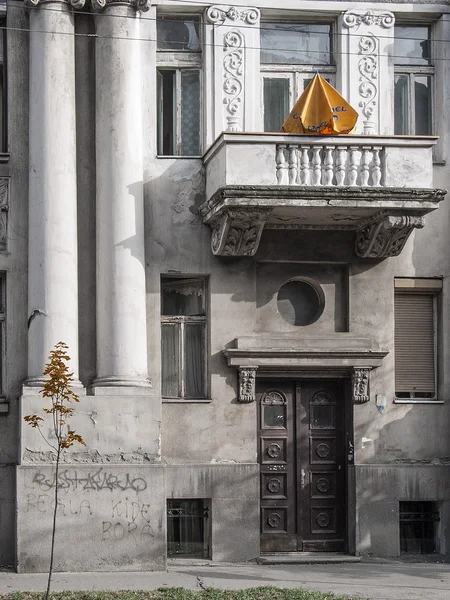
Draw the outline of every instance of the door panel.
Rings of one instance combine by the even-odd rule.
[[[257,393],[260,444],[259,457],[261,476],[261,552],[286,551],[345,551],[346,512],[345,477],[345,452],[344,389],[342,381],[307,380],[299,381],[258,381]]]
[[[259,447],[261,482],[260,480],[261,498],[261,548],[262,552],[293,551],[297,550],[295,496],[294,411],[294,401],[291,383],[280,382],[275,386],[263,386],[257,389],[260,446]]]

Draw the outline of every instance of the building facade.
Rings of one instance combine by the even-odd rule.
[[[55,483],[59,485],[56,567],[60,571],[164,569],[168,557],[198,557],[221,561],[251,561],[262,553],[318,551],[392,557],[405,553],[448,553],[450,518],[450,311],[449,210],[444,196],[450,181],[447,107],[450,89],[450,7],[448,2],[381,3],[285,1],[217,5],[197,0],[91,0],[9,0],[3,8],[2,149],[0,156],[0,317],[2,354],[0,418],[0,563],[27,572],[47,570]],[[42,373],[51,348],[60,341],[67,343],[80,400],[71,424],[88,445],[67,451],[56,483],[52,451],[22,417],[41,410]],[[360,112],[355,132],[346,136],[279,134],[282,122],[317,70]]]

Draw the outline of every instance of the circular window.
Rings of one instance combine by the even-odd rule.
[[[290,324],[296,326],[303,326],[311,324],[318,320],[323,312],[325,304],[325,300],[323,291],[319,284],[311,280],[301,279],[293,279],[283,285],[278,292],[277,301],[277,306],[279,314]]]

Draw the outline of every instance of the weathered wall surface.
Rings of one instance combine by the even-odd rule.
[[[13,567],[15,563],[15,470],[14,466],[10,466],[0,465],[0,567]]]
[[[59,478],[58,516],[55,558],[57,571],[90,570],[94,571],[163,569],[165,565],[165,534],[166,527],[163,470],[160,466],[145,467],[108,465],[72,465],[62,466]],[[18,572],[42,572],[48,569],[48,552],[50,545],[52,514],[54,503],[55,474],[53,467],[37,466],[18,467],[17,474],[18,509]]]
[[[437,502],[440,509],[439,540],[439,551],[443,553],[448,552],[450,489],[450,475],[448,467],[418,466],[391,466],[373,465],[373,466],[355,466],[356,482],[357,524],[356,533],[356,547],[359,554],[379,556],[398,556],[400,552],[399,513],[399,500],[420,500]]]
[[[211,559],[218,561],[242,561],[254,559],[259,555],[259,466],[254,464],[226,465],[168,465],[165,469],[165,486],[167,498],[202,498],[211,500],[210,523],[206,525],[211,527]]]

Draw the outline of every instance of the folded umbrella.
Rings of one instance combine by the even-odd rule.
[[[283,124],[281,131],[288,133],[331,134],[348,134],[354,127],[358,118],[358,114],[333,86],[317,73],[314,77],[296,103],[291,112]]]

